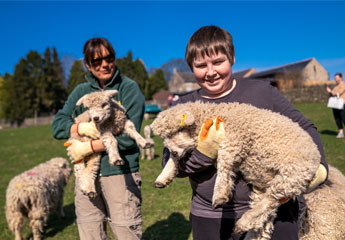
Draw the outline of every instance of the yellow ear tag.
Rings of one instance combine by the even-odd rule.
[[[182,116],[181,122],[181,126],[184,127],[184,122],[187,116],[188,115],[184,114]]]
[[[122,102],[118,101],[118,104],[121,105],[121,103]]]

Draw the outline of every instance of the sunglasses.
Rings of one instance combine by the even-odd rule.
[[[103,60],[105,60],[108,64],[113,63],[115,59],[114,55],[107,55],[107,56],[94,59],[91,60],[91,63],[92,67],[97,67],[101,66]]]

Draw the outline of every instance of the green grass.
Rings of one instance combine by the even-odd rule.
[[[160,160],[163,146],[161,140],[154,136],[156,155],[154,161],[141,160],[141,167],[140,171],[143,182],[142,186],[143,202],[142,208],[143,220],[143,238],[146,240],[183,240],[192,239],[191,234],[191,228],[188,219],[191,196],[191,191],[188,179],[177,179],[165,189],[157,189],[153,188],[154,181],[161,171],[161,164]],[[55,140],[51,135],[50,125],[18,129],[6,129],[0,131],[0,233],[0,239],[13,239],[13,235],[8,228],[4,214],[5,196],[6,188],[11,178],[20,173],[32,167],[53,157],[59,156],[67,158],[65,149],[62,141]],[[298,109],[317,126],[325,149],[327,161],[334,166],[345,172],[345,156],[344,139],[336,139],[337,129],[333,119],[331,110],[326,108],[324,104],[299,104],[295,106]],[[64,210],[66,214],[66,218],[59,220],[56,214],[52,214],[46,227],[46,239],[60,239],[62,240],[79,239],[78,234],[77,227],[74,223],[75,219],[73,199],[74,177],[72,177],[65,189],[64,206]],[[27,220],[24,229],[24,240],[30,236],[30,231]],[[151,123],[152,119],[143,123],[145,125]]]

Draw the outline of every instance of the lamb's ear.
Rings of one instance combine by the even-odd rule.
[[[86,100],[86,95],[85,95],[79,99],[76,104],[76,106],[80,106],[80,105],[84,104],[85,98]]]
[[[103,93],[106,93],[104,94],[110,98],[114,97],[118,92],[117,90],[107,90]]]
[[[192,125],[195,121],[195,119],[192,113],[188,111],[187,111],[181,115],[181,125],[182,127],[187,126],[188,126]]]

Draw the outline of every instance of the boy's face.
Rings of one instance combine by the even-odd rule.
[[[226,55],[220,52],[216,55],[211,55],[209,58],[206,54],[204,58],[200,57],[194,60],[193,65],[193,71],[196,78],[197,82],[208,97],[214,98],[222,96],[225,93],[230,90],[232,85],[231,82],[232,71],[232,67]]]

